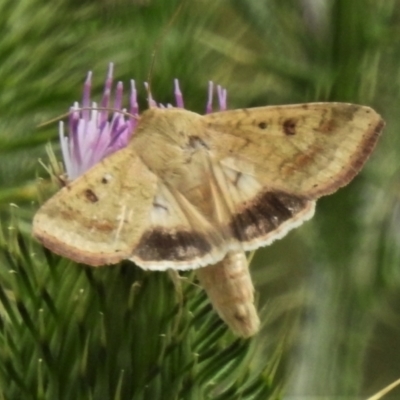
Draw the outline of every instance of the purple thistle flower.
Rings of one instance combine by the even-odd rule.
[[[103,95],[99,105],[95,102],[91,102],[92,72],[88,73],[84,86],[82,102],[82,107],[77,102],[71,107],[68,126],[69,135],[67,137],[64,132],[64,124],[60,122],[59,129],[60,141],[65,167],[69,180],[75,179],[104,158],[127,145],[135,130],[139,119],[139,109],[137,101],[137,93],[134,80],[131,81],[131,90],[129,111],[122,108],[123,98],[123,85],[121,81],[116,84],[114,103],[111,103],[111,95],[113,83],[113,64],[111,63],[108,70]],[[227,109],[227,90],[217,85],[217,92],[220,112]],[[184,102],[178,80],[174,80],[174,91],[176,107],[184,109]],[[213,83],[209,81],[208,98],[206,109],[206,113],[212,113]],[[166,107],[161,104],[157,104],[149,91],[147,82],[145,85],[148,94],[148,107]]]

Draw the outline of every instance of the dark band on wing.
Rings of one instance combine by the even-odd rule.
[[[145,261],[187,261],[203,256],[211,251],[211,246],[207,241],[203,235],[197,232],[181,231],[170,231],[163,228],[156,228],[152,230],[145,232],[135,250],[135,255]]]
[[[308,201],[307,199],[281,192],[265,192],[256,197],[253,201],[244,204],[241,211],[234,216],[230,224],[231,229],[235,238],[243,242],[252,240],[264,236],[274,230],[284,222],[293,217],[298,213],[308,207]]]

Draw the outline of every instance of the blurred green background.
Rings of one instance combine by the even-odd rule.
[[[375,152],[360,175],[348,186],[337,193],[319,201],[314,219],[271,246],[258,251],[252,263],[252,275],[257,290],[263,328],[256,340],[262,351],[257,357],[267,364],[276,350],[280,348],[279,388],[284,387],[284,399],[331,398],[366,398],[400,377],[400,192],[399,177],[400,151],[400,69],[400,2],[396,0],[200,0],[196,1],[136,0],[100,0],[94,1],[58,0],[0,0],[0,212],[6,232],[12,211],[9,203],[17,204],[20,233],[28,242],[31,218],[38,205],[37,178],[48,176],[38,162],[39,157],[47,162],[45,146],[50,140],[58,153],[58,129],[56,124],[37,129],[37,125],[65,113],[73,102],[81,98],[82,83],[88,70],[94,71],[94,92],[100,96],[108,63],[114,61],[116,77],[127,85],[133,77],[140,89],[150,74],[153,96],[161,103],[173,102],[173,78],[179,78],[186,108],[202,113],[205,107],[208,80],[227,87],[229,108],[321,101],[343,101],[373,106],[388,124]],[[146,91],[140,90],[141,109],[146,107]],[[3,270],[8,271],[10,261],[2,255]],[[3,287],[14,290],[3,273]],[[400,398],[399,389],[385,398]],[[153,52],[155,56],[154,69],[150,68]],[[7,253],[6,238],[2,248]],[[180,10],[168,25],[181,3]]]

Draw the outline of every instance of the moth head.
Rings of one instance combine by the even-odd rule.
[[[136,132],[135,131],[136,136],[143,135],[151,132],[151,136],[156,134],[169,140],[175,144],[184,145],[190,137],[195,135],[199,130],[202,125],[202,120],[200,115],[180,108],[150,108],[142,113]]]

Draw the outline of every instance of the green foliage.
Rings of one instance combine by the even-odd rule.
[[[284,386],[287,395],[352,396],[372,393],[399,377],[399,319],[399,148],[399,0],[273,0],[266,2],[255,0],[183,1],[181,10],[173,17],[181,1],[150,0],[146,1],[104,0],[97,2],[23,0],[16,2],[4,0],[0,5],[0,89],[0,214],[6,234],[1,240],[0,263],[0,399],[135,399],[139,398],[204,399],[255,399],[276,398]],[[29,238],[31,218],[37,206],[37,176],[45,176],[37,158],[45,158],[45,144],[50,140],[57,146],[57,128],[53,125],[35,129],[37,125],[66,112],[72,102],[81,98],[81,85],[88,70],[94,70],[94,92],[100,93],[108,63],[115,62],[117,78],[125,83],[135,77],[138,88],[150,77],[153,96],[162,103],[172,102],[172,80],[179,77],[187,108],[203,112],[208,79],[227,87],[229,108],[313,101],[345,101],[371,105],[381,113],[388,124],[380,144],[360,176],[348,187],[319,202],[315,219],[273,246],[256,253],[253,272],[265,329],[254,341],[239,341],[232,337],[217,319],[200,289],[194,285],[191,276],[180,279],[159,273],[146,273],[127,263],[118,267],[92,270],[57,257],[33,244]],[[9,202],[18,205],[18,225],[11,217]],[[145,93],[139,103],[145,108]]]
[[[2,398],[11,399],[167,399],[230,399],[233,395],[243,399],[265,399],[276,390],[272,382],[275,360],[271,359],[261,375],[252,365],[256,343],[234,338],[212,310],[203,291],[188,277],[171,276],[166,273],[149,273],[134,267],[128,262],[116,267],[93,269],[72,263],[36,246],[22,235],[15,222],[8,232],[0,241],[1,279],[0,298],[0,383]]]

